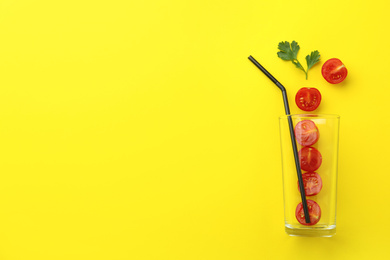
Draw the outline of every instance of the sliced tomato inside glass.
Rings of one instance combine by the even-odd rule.
[[[322,157],[321,153],[315,148],[313,147],[304,147],[298,152],[300,163],[301,169],[305,171],[312,172],[316,170],[321,166],[322,161]]]
[[[309,120],[305,120],[298,122],[294,130],[296,139],[299,144],[303,146],[310,146],[314,144],[318,141],[319,137],[319,132],[317,127],[313,121]]]
[[[310,219],[310,223],[306,223],[305,219],[305,215],[303,210],[303,206],[301,202],[297,205],[296,212],[295,211],[296,218],[300,224],[310,226],[310,225],[314,225],[318,223],[321,217],[321,211],[320,207],[315,201],[311,200],[307,200],[308,210]]]
[[[307,173],[303,173],[302,176],[305,192],[306,196],[312,196],[316,195],[321,191],[322,187],[322,180],[320,176],[320,175],[315,172],[309,172]],[[299,181],[298,183],[298,191],[299,189]]]
[[[333,58],[328,60],[323,64],[322,69],[322,74],[325,80],[332,84],[336,84],[342,82],[347,76],[348,72],[344,64],[340,60],[336,58]]]
[[[319,107],[321,100],[321,95],[318,89],[314,88],[301,88],[297,93],[295,97],[295,101],[297,106],[302,110],[307,111],[313,111]]]

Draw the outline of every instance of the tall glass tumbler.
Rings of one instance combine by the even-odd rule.
[[[298,182],[298,178],[292,146],[287,115],[280,117],[280,130],[282,159],[283,181],[285,224],[286,233],[292,236],[313,236],[328,237],[333,236],[336,232],[337,177],[338,165],[339,125],[340,117],[337,115],[313,114],[296,114],[291,116],[293,123],[302,177],[305,188],[306,199],[308,204],[310,220],[310,225],[305,222]]]

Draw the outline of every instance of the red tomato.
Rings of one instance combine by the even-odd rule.
[[[322,162],[322,158],[321,154],[316,148],[312,147],[304,147],[298,152],[300,163],[301,169],[305,171],[313,172],[319,168]]]
[[[298,143],[303,146],[310,146],[317,142],[319,138],[319,132],[317,127],[313,121],[309,120],[303,120],[299,122],[298,122],[294,129],[295,135],[296,138]]]
[[[336,58],[333,58],[328,60],[323,64],[322,69],[322,74],[325,80],[332,84],[336,84],[342,82],[347,76],[348,72],[345,66],[340,60]]]
[[[303,173],[302,176],[305,192],[306,196],[312,196],[316,195],[321,191],[322,187],[322,180],[320,176],[317,173],[313,172],[309,172],[307,173]],[[299,189],[299,181],[298,183],[298,191]]]
[[[314,88],[301,88],[297,93],[295,97],[295,101],[297,105],[301,110],[308,111],[313,111],[319,107],[321,100],[321,95],[318,89]]]
[[[320,220],[321,216],[321,211],[320,207],[315,201],[311,200],[307,200],[308,210],[309,211],[310,223],[306,223],[303,208],[302,202],[297,205],[296,212],[295,211],[296,218],[300,224],[309,226],[310,225],[315,225]]]

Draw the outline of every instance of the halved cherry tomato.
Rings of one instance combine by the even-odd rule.
[[[348,72],[345,66],[340,60],[336,58],[333,58],[328,60],[323,64],[322,69],[322,74],[325,80],[332,84],[336,84],[342,82],[347,76]]]
[[[312,172],[316,170],[321,166],[322,160],[322,156],[321,154],[316,148],[312,147],[304,147],[298,152],[300,163],[300,165],[302,170]]]
[[[302,176],[305,192],[306,196],[312,196],[316,195],[321,191],[322,187],[322,180],[320,176],[315,172],[310,172],[306,173],[303,173]],[[298,191],[299,189],[299,181],[298,183]]]
[[[313,121],[309,120],[303,120],[299,122],[298,122],[294,129],[295,135],[296,138],[298,143],[303,146],[310,146],[317,142],[319,138],[319,132],[317,127]]]
[[[318,89],[314,88],[301,88],[297,93],[295,97],[295,101],[297,105],[301,110],[308,111],[313,111],[319,107],[321,100],[321,95]]]
[[[307,200],[308,210],[309,211],[310,223],[306,223],[305,219],[305,215],[303,210],[303,206],[301,202],[297,205],[296,212],[295,211],[296,218],[300,224],[310,226],[308,225],[313,225],[317,224],[321,217],[321,211],[320,207],[315,201],[311,200]]]

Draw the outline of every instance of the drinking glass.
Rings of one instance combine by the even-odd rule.
[[[336,232],[337,177],[338,171],[339,122],[341,118],[337,115],[315,114],[293,114],[279,117],[280,129],[284,201],[285,227],[286,233],[292,236],[313,236],[328,237],[333,236]],[[303,131],[307,135],[303,135],[295,133],[297,149],[299,152],[299,159],[302,177],[304,179],[306,199],[311,204],[313,200],[320,207],[320,214],[315,212],[310,204],[309,215],[313,212],[313,217],[319,218],[318,222],[312,225],[302,224],[298,221],[299,217],[304,217],[304,213],[300,212],[296,212],[299,204],[301,203],[301,197],[299,189],[298,180],[289,128],[288,117],[291,116],[294,128],[301,122],[300,125],[309,124]],[[300,141],[300,139],[310,138],[310,134],[318,134],[318,139],[313,145],[308,142]],[[321,161],[318,169],[314,168],[318,166],[319,160]],[[313,126],[313,122],[316,128],[310,129]],[[311,136],[311,143],[313,140],[313,136]],[[319,188],[322,182],[322,188]]]

